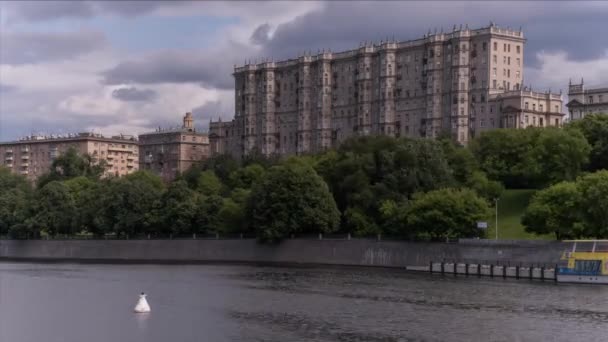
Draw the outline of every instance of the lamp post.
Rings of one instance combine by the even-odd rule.
[[[498,204],[499,198],[496,198],[494,199],[495,203],[495,240],[498,240]]]

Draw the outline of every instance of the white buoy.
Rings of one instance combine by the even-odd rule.
[[[146,299],[146,295],[142,292],[140,295],[139,299],[134,309],[135,313],[147,313],[151,311],[150,307]]]

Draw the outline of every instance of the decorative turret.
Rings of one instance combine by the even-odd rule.
[[[191,112],[187,112],[184,117],[183,120],[183,124],[182,128],[186,129],[189,131],[193,131],[194,129],[192,113]]]

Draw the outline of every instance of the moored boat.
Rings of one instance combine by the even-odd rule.
[[[573,283],[585,283],[608,284],[608,240],[570,240],[565,242],[571,244],[568,249],[563,254],[561,259],[566,261],[568,265],[558,268],[556,277],[558,282]]]

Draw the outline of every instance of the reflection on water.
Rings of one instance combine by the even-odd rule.
[[[397,270],[352,268],[292,268],[229,266],[65,265],[0,263],[0,341],[21,342],[43,341],[72,342],[143,341],[149,342],[182,341],[479,341],[605,341],[604,333],[608,327],[608,287],[588,285],[559,285],[549,282],[458,277],[407,273]],[[141,291],[147,293],[152,310],[151,314],[133,314],[133,308]]]

